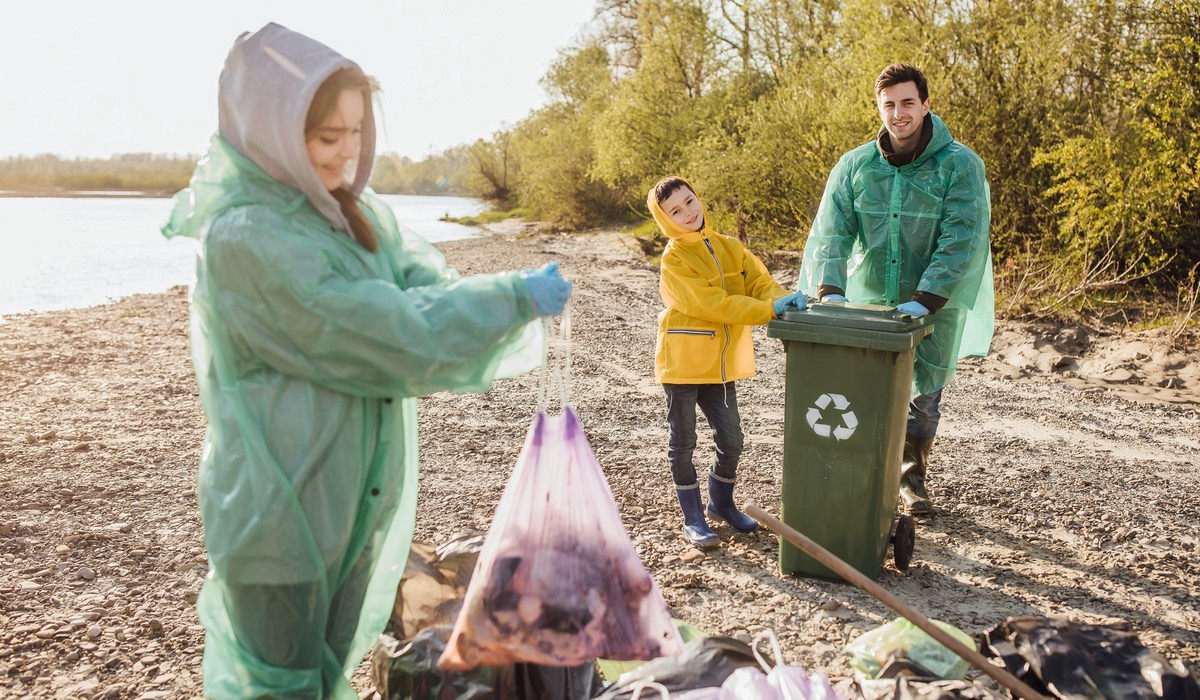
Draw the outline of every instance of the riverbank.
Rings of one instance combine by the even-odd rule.
[[[170,198],[176,190],[73,190],[52,188],[42,189],[0,190],[0,198],[143,198]]]
[[[967,361],[945,398],[943,428],[935,445],[930,486],[940,514],[918,524],[914,563],[905,575],[888,562],[878,582],[924,613],[976,634],[1015,614],[1057,614],[1091,622],[1126,621],[1150,648],[1200,669],[1200,468],[1200,366],[1195,348],[1170,349],[1153,336],[1128,336],[1091,329],[1001,325],[992,357]],[[0,330],[0,539],[0,695],[16,697],[198,697],[203,636],[193,607],[207,568],[195,492],[196,468],[204,427],[188,352],[186,290],[175,288],[164,294],[138,295],[99,307],[9,317]],[[893,617],[885,607],[850,586],[778,575],[776,538],[767,532],[735,536],[721,527],[722,547],[704,554],[685,545],[667,470],[661,389],[652,382],[657,273],[621,235],[500,235],[441,243],[450,262],[466,274],[531,267],[556,259],[576,284],[572,304],[572,401],[614,493],[629,534],[675,615],[709,633],[748,637],[763,628],[776,630],[789,661],[836,676],[848,675],[844,643]],[[497,383],[487,395],[437,395],[420,400],[421,475],[416,539],[439,544],[462,530],[487,528],[538,401],[537,374]],[[757,329],[758,377],[739,384],[739,400],[747,442],[737,494],[777,513],[782,466],[783,360],[778,342]],[[698,464],[712,458],[707,436],[702,433]],[[771,270],[785,284],[794,279],[795,269]]]

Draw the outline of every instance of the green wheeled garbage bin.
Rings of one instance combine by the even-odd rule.
[[[802,311],[789,312],[768,324],[767,335],[782,340],[786,355],[784,442],[781,519],[872,579],[877,577],[887,551],[897,508],[899,480],[915,351],[918,343],[934,329],[928,318],[917,319],[885,306],[842,303],[817,303]],[[781,571],[837,581],[842,577],[781,538],[779,559]],[[911,520],[906,521],[909,556],[912,548]]]

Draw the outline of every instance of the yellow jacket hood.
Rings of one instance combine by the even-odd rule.
[[[647,196],[647,207],[660,229],[668,239],[684,242],[701,240],[711,235],[707,210],[703,202],[690,182],[683,178],[678,178],[683,181],[695,197],[701,208],[703,225],[698,231],[691,231],[683,228],[676,224],[662,208],[655,195],[655,188],[651,188]]]

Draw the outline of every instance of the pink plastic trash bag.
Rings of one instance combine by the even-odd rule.
[[[619,660],[647,660],[680,653],[683,646],[658,587],[642,565],[622,524],[616,504],[574,411],[568,406],[559,417],[536,414],[516,466],[502,496],[447,647],[437,663],[441,670],[465,670],[478,666],[525,662],[553,666],[574,666],[596,658]]]

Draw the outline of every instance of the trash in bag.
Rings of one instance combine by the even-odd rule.
[[[623,526],[617,506],[574,411],[567,405],[560,417],[538,412],[534,418],[521,454],[500,501],[447,648],[437,664],[444,670],[465,670],[475,666],[528,662],[553,666],[575,666],[594,659],[643,660],[678,654],[682,644],[658,587],[642,565]]]
[[[481,666],[465,671],[442,671],[436,668],[436,661],[445,650],[451,630],[450,626],[436,626],[423,629],[410,641],[402,642],[389,635],[382,635],[371,657],[372,678],[376,691],[383,700],[407,700],[411,698],[435,698],[439,700],[586,700],[602,689],[602,683],[592,664],[586,663],[575,667],[561,668],[521,663],[495,667]]]
[[[1057,698],[1072,699],[1078,698],[1200,700],[1200,684],[1179,662],[1173,662],[1142,645],[1134,632],[1123,626],[1090,624],[1040,616],[1012,617],[983,634],[985,651],[1002,660],[1008,670],[1036,690]]]
[[[413,542],[408,561],[399,586],[387,634],[380,636],[371,658],[371,674],[375,689],[383,700],[406,700],[410,698],[436,698],[446,700],[586,700],[601,690],[604,684],[591,663],[566,668],[549,667],[532,664],[514,664],[494,667],[482,666],[463,672],[437,670],[436,661],[444,651],[484,540],[484,533],[466,532],[437,547],[421,542]]]
[[[851,656],[850,666],[867,678],[876,678],[884,666],[892,659],[908,659],[925,671],[924,676],[947,679],[961,679],[969,666],[969,662],[935,640],[906,618],[898,618],[893,621],[860,635],[846,646],[846,650]],[[956,638],[971,650],[976,648],[974,640],[964,632],[944,622],[931,619],[932,623]]]
[[[736,639],[725,637],[707,637],[688,642],[680,654],[650,661],[624,674],[604,689],[603,693],[597,696],[595,700],[630,700],[638,685],[650,681],[656,682],[673,694],[699,689],[719,688],[734,671],[743,667],[756,667],[758,663],[750,646]]]

